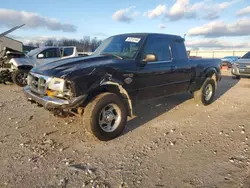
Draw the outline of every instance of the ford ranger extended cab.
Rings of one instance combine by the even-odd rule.
[[[68,46],[66,47],[45,47],[37,48],[33,50],[28,53],[23,57],[16,58],[12,58],[10,61],[6,61],[0,68],[0,78],[2,74],[3,75],[7,78],[11,78],[11,80],[9,79],[5,79],[11,81],[12,81],[17,85],[22,87],[26,85],[27,85],[27,76],[29,71],[34,67],[38,65],[43,64],[57,60],[67,58],[78,56],[78,53],[76,47],[72,46]]]
[[[36,67],[31,70],[28,76],[28,85],[23,89],[29,101],[37,103],[49,110],[72,110],[83,115],[84,122],[84,126],[99,139],[104,141],[112,139],[121,134],[127,122],[127,117],[133,115],[133,107],[138,101],[143,100],[170,95],[183,92],[192,92],[197,101],[205,105],[212,103],[217,86],[221,78],[220,68],[221,60],[217,59],[198,59],[188,60],[183,38],[173,35],[136,33],[138,34],[124,34],[110,37],[103,42],[97,49],[92,56],[86,57],[78,57],[57,61]]]

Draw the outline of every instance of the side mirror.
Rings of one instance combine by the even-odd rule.
[[[157,60],[156,56],[153,54],[146,54],[143,59],[144,64],[145,63],[149,62],[153,62]]]
[[[38,58],[44,58],[44,54],[38,54]]]

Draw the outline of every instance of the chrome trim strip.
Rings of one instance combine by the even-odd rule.
[[[24,86],[24,92],[29,101],[34,101],[40,104],[46,109],[53,109],[57,108],[62,109],[69,109],[77,107],[85,101],[87,97],[87,95],[82,95],[78,97],[74,98],[70,100],[66,100],[53,97],[45,96],[39,96],[32,92],[32,90],[28,87],[30,86],[26,86],[25,88]]]
[[[149,62],[146,64],[157,64],[168,63],[172,63],[171,59],[170,61],[159,61]]]
[[[48,76],[43,75],[35,73],[30,73],[32,72],[28,73],[31,75],[32,79],[36,78],[38,79],[37,88],[33,88],[31,83],[30,86],[29,84],[31,90],[36,93],[41,95],[45,95],[46,93],[47,87],[48,89],[48,84],[52,78]],[[45,86],[41,86],[41,80],[45,80]],[[31,82],[32,82],[32,80],[28,81]],[[40,88],[43,87],[43,89]]]

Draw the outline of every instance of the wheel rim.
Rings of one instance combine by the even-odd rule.
[[[27,83],[27,73],[21,72],[19,74],[18,72],[16,79],[18,82],[19,83],[23,85],[26,85]]]
[[[108,132],[113,132],[119,125],[121,121],[121,111],[119,107],[115,104],[108,104],[102,109],[99,115],[99,125],[103,131]]]
[[[210,84],[208,84],[205,89],[205,93],[204,94],[206,102],[207,100],[208,102],[211,98],[213,94],[213,86]]]

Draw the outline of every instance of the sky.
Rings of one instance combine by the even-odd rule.
[[[27,0],[9,0],[1,3],[0,14],[0,33],[12,27],[22,24],[27,24],[23,27],[8,35],[25,43],[32,42],[40,42],[46,39],[59,39],[63,38],[72,39],[80,39],[84,36],[96,37],[99,39],[104,39],[112,35],[124,33],[138,32],[175,34],[184,37],[186,34],[186,44],[189,49],[232,49],[237,50],[250,48],[250,0],[135,0],[93,0],[89,1],[83,0],[45,0],[41,1]]]

